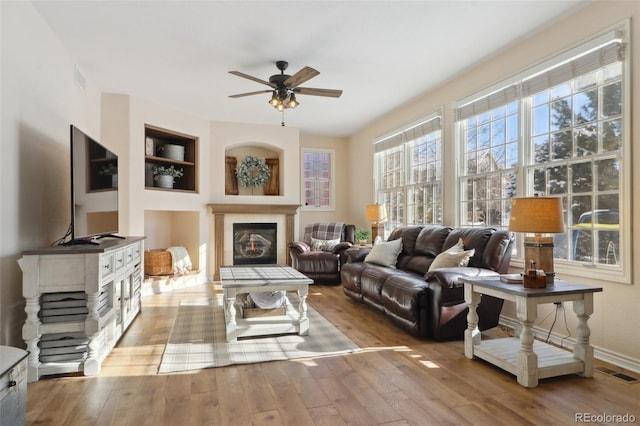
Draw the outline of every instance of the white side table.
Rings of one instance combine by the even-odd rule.
[[[481,279],[463,278],[465,301],[469,304],[468,327],[465,331],[465,354],[467,358],[479,357],[517,376],[518,383],[526,387],[536,387],[540,379],[570,374],[577,374],[587,377],[593,377],[593,348],[589,343],[590,331],[587,322],[593,311],[593,293],[602,291],[601,287],[590,286],[556,280],[554,284],[543,288],[524,288],[522,284],[509,284],[496,279]],[[573,309],[578,318],[576,343],[572,352],[535,340],[532,331],[532,326],[537,316],[537,304],[567,302],[572,301]],[[519,337],[511,338],[493,339],[482,342],[480,333],[477,327],[478,321],[477,308],[483,294],[512,301],[516,304],[517,318],[520,325]]]

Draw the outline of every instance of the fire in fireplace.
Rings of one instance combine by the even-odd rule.
[[[273,264],[277,263],[277,223],[233,223],[233,265],[252,264]]]

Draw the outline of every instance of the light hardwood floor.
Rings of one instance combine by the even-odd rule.
[[[640,384],[631,384],[597,370],[591,380],[572,375],[542,381],[537,388],[527,389],[517,384],[515,377],[484,362],[464,358],[462,341],[437,342],[413,337],[393,326],[382,316],[344,296],[341,286],[311,286],[309,303],[362,348],[360,353],[329,357],[216,368],[184,373],[158,375],[157,370],[180,300],[210,296],[221,291],[217,285],[210,284],[143,297],[143,310],[106,360],[99,376],[87,377],[78,375],[44,379],[28,385],[28,404],[27,423],[34,425],[234,425],[437,425],[441,424],[482,425],[549,425],[576,424],[577,412],[592,415],[631,415],[640,424]],[[598,363],[598,367],[618,368]]]

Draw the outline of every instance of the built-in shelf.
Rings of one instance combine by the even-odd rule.
[[[145,125],[145,188],[157,190],[197,192],[198,173],[197,164],[197,152],[198,138],[149,125]],[[173,187],[162,186],[154,176],[154,171],[159,167],[172,167],[182,171],[184,175],[174,179]]]

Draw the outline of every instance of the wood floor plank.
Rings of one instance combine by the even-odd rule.
[[[640,416],[640,385],[628,383],[598,371],[589,379],[573,375],[541,380],[538,387],[530,389],[520,386],[514,376],[480,360],[466,359],[462,340],[441,342],[413,337],[395,327],[383,315],[345,296],[340,286],[312,286],[308,302],[361,348],[360,352],[344,355],[223,367],[174,374],[158,374],[158,367],[181,300],[208,297],[220,293],[219,284],[209,284],[143,297],[143,309],[116,347],[106,359],[98,376],[88,377],[78,374],[47,378],[28,384],[27,425],[130,425],[135,426],[182,425],[384,425],[393,426],[450,424],[493,425],[528,425],[575,424],[575,412]],[[488,338],[500,335],[500,329],[482,333]],[[596,365],[619,369],[596,360]]]

